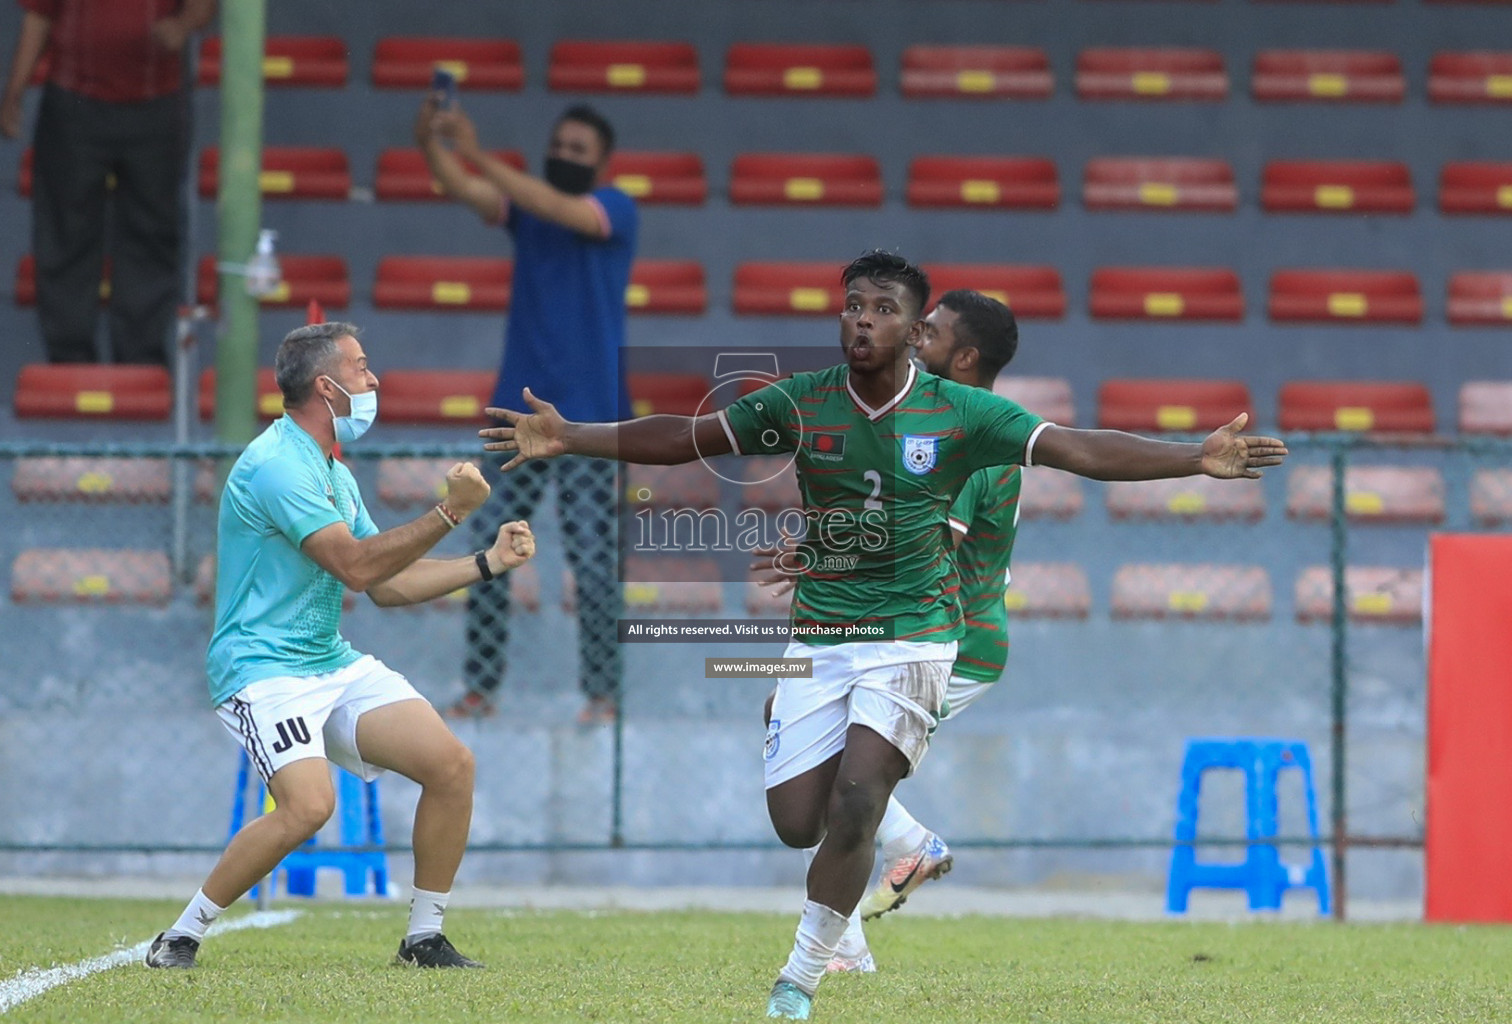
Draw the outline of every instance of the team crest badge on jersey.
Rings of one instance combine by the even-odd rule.
[[[780,733],[781,721],[773,718],[769,723],[764,746],[764,760],[771,761],[776,755],[780,745]]]
[[[906,469],[916,475],[922,475],[931,471],[936,466],[938,438],[930,436],[904,435],[903,461]]]

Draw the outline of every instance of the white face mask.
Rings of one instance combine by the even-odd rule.
[[[325,378],[348,396],[351,406],[351,413],[346,416],[337,416],[329,402],[325,402],[332,413],[335,440],[342,443],[354,442],[366,433],[376,419],[378,408],[378,396],[376,390],[353,395],[327,375]]]

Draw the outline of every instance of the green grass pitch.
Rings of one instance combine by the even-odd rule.
[[[416,1024],[464,1021],[753,1021],[762,1019],[767,991],[790,946],[796,915],[452,910],[446,928],[461,950],[486,962],[487,971],[428,972],[390,965],[406,915],[400,906],[352,902],[309,904],[291,925],[210,937],[193,972],[151,972],[135,963],[63,984],[4,1013],[5,1024],[117,1022],[278,1021]],[[1058,1024],[1205,1022],[1312,1024],[1512,1021],[1512,928],[1274,922],[1211,924],[908,916],[906,910],[874,923],[869,931],[880,973],[829,978],[819,992],[813,1019],[822,1022],[1054,1022]],[[0,989],[28,969],[70,964],[144,941],[174,918],[180,906],[163,902],[0,897]]]

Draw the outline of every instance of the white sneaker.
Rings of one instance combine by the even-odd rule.
[[[863,948],[860,955],[855,957],[845,956],[837,953],[826,966],[826,974],[847,973],[875,973],[877,969],[874,958],[868,949]]]
[[[927,880],[937,879],[950,871],[953,865],[953,857],[944,841],[931,831],[920,846],[905,856],[884,864],[877,886],[863,898],[860,907],[862,920],[870,920],[903,905],[910,894]]]

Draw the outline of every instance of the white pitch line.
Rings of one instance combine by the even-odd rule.
[[[56,987],[96,973],[143,960],[152,940],[148,939],[132,947],[60,967],[26,969],[7,981],[0,982],[0,1014],[5,1012]],[[302,913],[298,910],[257,911],[249,915],[216,922],[207,933],[211,935],[253,928],[268,928],[290,923]]]

